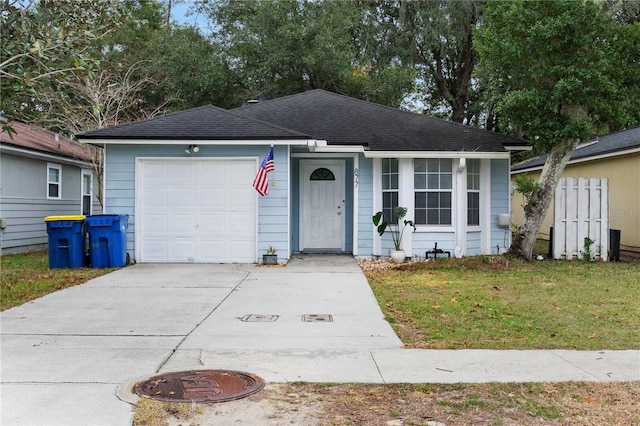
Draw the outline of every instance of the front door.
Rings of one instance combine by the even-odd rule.
[[[345,160],[329,160],[325,161],[311,160],[301,160],[300,165],[301,174],[300,179],[300,198],[301,202],[300,215],[300,250],[305,251],[320,251],[333,252],[344,251],[345,215],[345,184],[344,180],[345,168]]]

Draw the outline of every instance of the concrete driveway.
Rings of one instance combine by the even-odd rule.
[[[297,256],[284,268],[263,268],[252,265],[134,265],[1,313],[0,423],[4,425],[96,425],[123,426],[132,424],[131,386],[140,379],[158,372],[198,368],[231,369],[257,374],[267,382],[453,383],[459,382],[608,381],[640,380],[640,351],[574,351],[556,350],[520,351],[456,350],[445,351],[405,349],[386,321],[363,274],[350,256]]]
[[[286,268],[263,268],[252,265],[134,265],[1,313],[1,425],[131,425],[132,406],[116,397],[120,384],[160,371],[199,367],[242,370],[257,374],[269,382],[296,381],[339,381],[347,370],[354,381],[373,382],[381,379],[369,350],[399,348],[403,345],[386,322],[364,277],[350,256],[312,256],[293,259]],[[302,317],[305,315],[332,315],[328,317]],[[322,318],[326,321],[303,322]]]

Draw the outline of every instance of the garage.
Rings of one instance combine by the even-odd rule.
[[[257,196],[252,184],[257,165],[257,159],[238,158],[196,159],[136,159],[136,249],[138,261],[162,263],[255,263],[257,258],[256,247],[257,234],[256,217]]]

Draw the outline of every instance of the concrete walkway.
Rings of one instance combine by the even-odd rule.
[[[0,315],[1,347],[0,425],[131,425],[132,417],[130,386],[140,379],[157,372],[197,368],[233,369],[257,374],[268,382],[306,381],[311,382],[414,383],[570,381],[640,381],[640,351],[567,351],[561,350],[515,351],[466,350],[443,351],[402,349],[401,343],[384,318],[362,273],[350,256],[301,256],[292,260],[286,268],[261,268],[254,265],[135,265],[6,311]]]

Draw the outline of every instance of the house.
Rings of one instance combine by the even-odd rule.
[[[610,228],[620,230],[620,250],[640,253],[640,183],[640,126],[631,129],[603,136],[579,145],[571,157],[561,177],[581,177],[608,178],[609,186],[609,209],[608,213]],[[525,172],[538,179],[547,157],[543,155],[512,166],[512,177]],[[515,193],[513,199],[513,221],[517,224],[521,224],[524,217],[523,205],[524,201],[522,194]],[[539,237],[543,239],[549,239],[549,230],[553,223],[554,210],[552,205],[544,220]]]
[[[14,120],[9,123],[15,134],[2,130],[0,141],[0,240],[2,254],[11,254],[47,248],[48,237],[44,217],[54,215],[72,215],[100,213],[101,207],[96,196],[97,187],[91,153],[86,147],[45,129],[18,120]],[[1,121],[5,124],[9,118],[2,116]]]
[[[407,217],[417,224],[405,233],[403,247],[409,255],[422,257],[438,243],[438,247],[459,256],[504,252],[510,243],[510,230],[498,226],[496,216],[510,211],[509,153],[503,145],[522,144],[519,139],[319,90],[314,90],[230,110],[207,106],[80,134],[78,141],[104,147],[106,153],[104,202],[106,213],[129,214],[127,251],[138,262],[257,262],[270,246],[277,248],[281,262],[296,252],[351,253],[357,257],[387,256],[393,246],[389,234],[379,237],[371,221],[375,212],[397,205],[408,207]],[[251,185],[259,166],[272,144],[276,169],[269,174],[269,194],[262,198]]]

